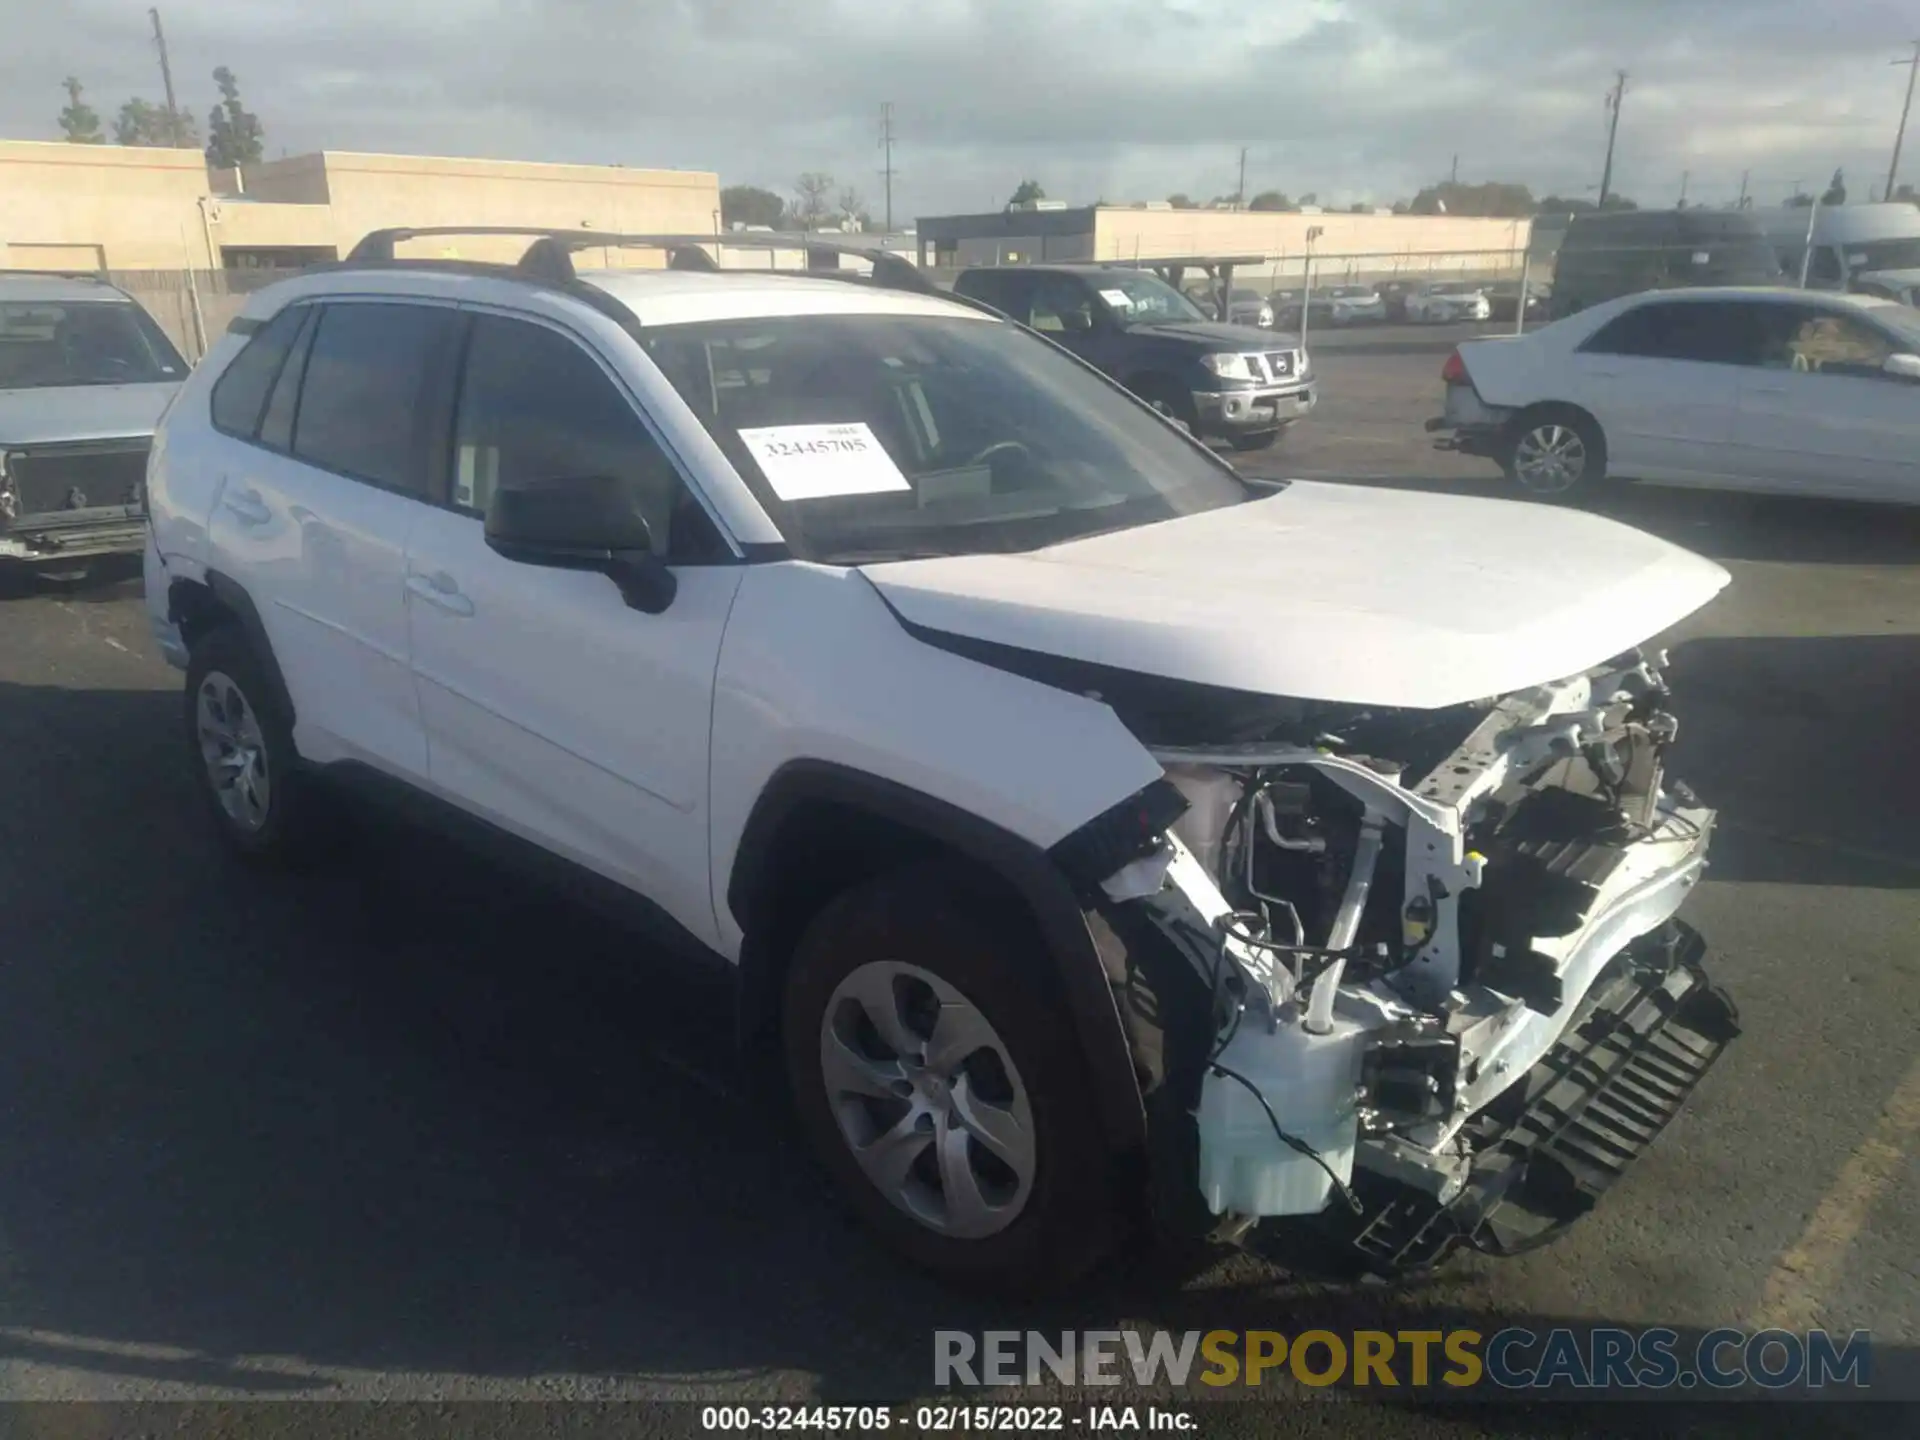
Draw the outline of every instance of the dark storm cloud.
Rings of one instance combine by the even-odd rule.
[[[1597,180],[1604,93],[1616,65],[1633,71],[1617,169],[1624,187],[1658,200],[1690,169],[1696,197],[1729,198],[1743,168],[1776,189],[1847,165],[1860,192],[1883,169],[1904,76],[1888,66],[1912,16],[1889,0],[1846,0],[1822,8],[1783,0],[1634,0],[1545,6],[1514,0],[1276,0],[1259,8],[1180,0],[815,0],[412,0],[407,5],[340,0],[322,10],[285,0],[176,0],[164,7],[182,100],[204,124],[214,65],[231,65],[278,149],[375,149],[683,166],[782,188],[802,169],[825,169],[875,195],[879,101],[896,103],[899,214],[997,204],[1023,174],[1039,176],[1053,194],[1085,200],[1231,190],[1240,146],[1249,146],[1249,183],[1342,198],[1403,196],[1461,160],[1463,178],[1505,178],[1572,192]],[[158,95],[144,6],[93,0],[0,0],[11,43],[0,55],[0,134],[53,138],[61,75],[78,74],[105,116],[128,94]]]

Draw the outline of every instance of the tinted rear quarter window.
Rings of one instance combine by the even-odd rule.
[[[430,492],[426,416],[433,408],[423,403],[425,381],[458,319],[451,309],[409,304],[350,302],[324,306],[309,348],[293,434],[293,453],[310,463],[391,489],[424,496]]]
[[[216,429],[246,439],[255,435],[271,389],[308,313],[307,307],[291,306],[283,310],[253,335],[214,384],[210,402],[212,422]]]

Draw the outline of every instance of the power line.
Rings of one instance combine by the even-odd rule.
[[[894,141],[893,124],[893,102],[883,102],[881,109],[881,132],[880,143],[884,150],[885,162],[882,172],[885,192],[885,231],[890,234],[893,230],[892,195],[892,184],[895,172],[891,159]]]
[[[1609,196],[1620,111],[1629,74],[1623,69],[1616,72],[1616,84],[1608,95],[1607,108],[1610,116],[1605,160],[1599,189],[1598,208],[1604,209]]]
[[[1920,41],[1914,41],[1914,55],[1907,59],[1890,62],[1896,65],[1906,65],[1909,69],[1909,81],[1893,148],[1884,199],[1892,200],[1895,193],[1901,150],[1913,99],[1916,75],[1920,75]]]

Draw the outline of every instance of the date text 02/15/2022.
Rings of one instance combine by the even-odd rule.
[[[1156,1406],[1106,1405],[1071,1407],[1056,1405],[919,1404],[910,1408],[881,1406],[756,1406],[734,1405],[702,1406],[700,1420],[703,1431],[831,1431],[863,1435],[897,1430],[921,1434],[1047,1432],[1111,1433],[1128,1431],[1192,1432],[1198,1425],[1190,1411]]]

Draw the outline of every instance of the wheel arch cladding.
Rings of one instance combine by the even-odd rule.
[[[181,628],[182,638],[190,650],[199,638],[220,625],[234,624],[242,631],[260,663],[272,693],[271,697],[290,726],[295,722],[295,708],[257,607],[243,585],[221,572],[209,571],[204,582],[182,579],[173,581],[168,590],[168,617]]]
[[[725,896],[745,935],[740,956],[740,1044],[750,1067],[776,1028],[786,967],[802,931],[823,905],[849,885],[916,860],[947,854],[963,861],[1021,906],[1052,963],[1046,980],[1065,1009],[1094,1087],[1098,1123],[1111,1152],[1143,1152],[1147,1126],[1140,1088],[1113,989],[1079,898],[1048,852],[978,816],[906,786],[827,761],[793,761],[776,771],[747,819]]]

